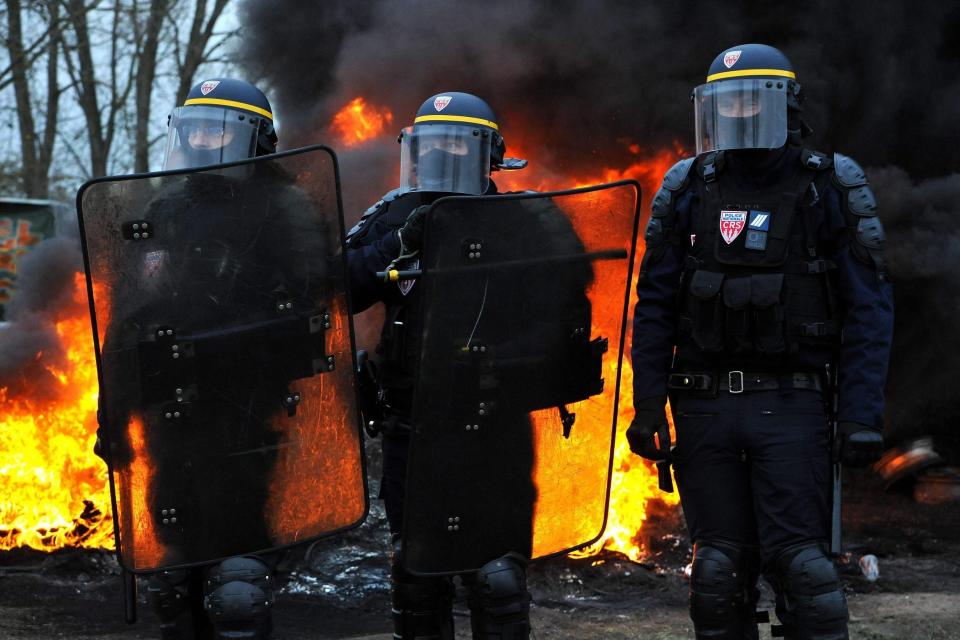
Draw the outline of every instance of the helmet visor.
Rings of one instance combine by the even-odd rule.
[[[255,157],[260,118],[228,108],[196,105],[175,108],[170,116],[169,128],[163,167],[164,170],[208,166],[237,161]]]
[[[712,151],[736,149],[772,149],[782,147],[787,141],[787,84],[783,82],[760,78],[745,78],[712,82],[698,86],[693,92],[697,155]]]
[[[401,174],[400,187],[401,193],[416,191],[470,194],[482,194],[488,189],[491,165],[490,154],[491,143],[489,132],[482,128],[444,124],[424,124],[405,128],[401,133]]]

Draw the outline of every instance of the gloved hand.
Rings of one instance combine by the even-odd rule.
[[[657,397],[639,401],[636,405],[635,416],[626,434],[630,449],[634,453],[646,459],[653,461],[666,460],[670,449],[668,424],[665,412],[665,399],[661,397]],[[660,433],[660,449],[654,435]]]
[[[843,465],[851,467],[865,467],[877,461],[883,453],[883,439],[881,433],[875,429],[862,424],[850,422],[842,422],[838,424],[837,434],[833,446],[834,460],[840,460]]]
[[[419,252],[422,247],[423,233],[426,213],[430,209],[429,205],[422,205],[413,209],[407,217],[405,222],[398,232],[401,245],[401,256],[414,255]]]

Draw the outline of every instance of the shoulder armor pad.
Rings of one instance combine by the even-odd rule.
[[[673,165],[664,176],[662,183],[662,187],[672,191],[679,191],[685,184],[690,170],[695,160],[695,156],[681,160]]]
[[[668,216],[672,207],[673,193],[682,189],[687,182],[690,170],[696,158],[688,158],[678,162],[665,174],[661,186],[653,198],[651,209],[653,218],[662,218]]]
[[[826,155],[818,151],[807,149],[803,149],[800,156],[801,164],[807,168],[817,171],[827,170],[834,165],[833,160]]]
[[[847,188],[859,187],[867,184],[867,179],[865,173],[858,163],[851,158],[835,152],[834,157],[834,166],[836,179],[840,186]]]
[[[864,218],[860,220],[857,226],[857,239],[861,244],[869,249],[878,250],[882,248],[885,240],[885,233],[879,218],[873,217],[871,218]]]
[[[867,185],[863,185],[847,191],[847,205],[851,213],[860,217],[875,217],[877,214],[877,205],[876,200],[871,188]]]
[[[383,211],[388,207],[389,203],[396,199],[400,194],[399,188],[391,191],[386,194],[379,200],[372,205],[363,213],[358,221],[346,234],[346,240],[349,245],[351,240],[359,236],[364,229],[371,218]]]

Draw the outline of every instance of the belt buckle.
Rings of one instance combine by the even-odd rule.
[[[744,380],[742,371],[737,370],[728,372],[728,389],[731,394],[741,394],[744,390]]]

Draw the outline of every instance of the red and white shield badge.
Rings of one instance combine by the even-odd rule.
[[[728,69],[732,67],[740,58],[742,50],[737,50],[733,51],[729,51],[724,54],[723,63]]]
[[[403,296],[407,295],[413,287],[416,282],[416,279],[404,279],[397,282],[400,291]],[[418,259],[413,262],[409,268],[414,270],[420,268],[420,260]]]
[[[721,211],[720,216],[720,228],[721,234],[726,243],[730,244],[738,237],[745,227],[747,215],[747,211]]]
[[[200,89],[202,95],[207,95],[217,87],[220,83],[220,81],[213,80],[209,80],[202,83]]]
[[[452,96],[437,96],[434,101],[434,107],[437,112],[441,111],[449,104],[452,99]]]

